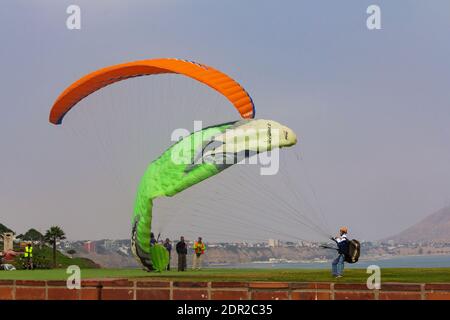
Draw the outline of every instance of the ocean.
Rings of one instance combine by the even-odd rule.
[[[362,259],[354,264],[346,264],[346,268],[366,268],[371,265],[376,265],[382,268],[427,268],[450,267],[450,255],[422,255],[420,256],[403,256],[385,257],[377,259],[372,259],[368,260]],[[272,263],[268,262],[250,263],[210,266],[208,267],[229,268],[263,268],[286,269],[290,268],[295,269],[322,269],[330,268],[331,260],[330,261],[312,262],[284,262]]]

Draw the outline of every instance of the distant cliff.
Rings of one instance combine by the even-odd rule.
[[[284,259],[298,261],[302,260],[323,259],[327,258],[333,251],[318,248],[300,247],[254,247],[248,248],[228,247],[226,248],[210,248],[205,257],[205,262],[212,263],[245,263],[259,261],[267,261],[271,258],[280,259]]]
[[[283,259],[295,261],[311,261],[314,259],[329,259],[336,253],[332,250],[306,247],[277,247],[273,248],[265,247],[251,247],[245,248],[234,246],[229,246],[225,247],[208,247],[204,259],[205,264],[228,264],[247,263],[257,261],[267,261],[272,258],[279,259]],[[77,256],[91,259],[103,267],[110,268],[121,268],[140,267],[132,255],[126,255],[116,252],[106,251],[102,253],[89,253],[78,251]],[[175,265],[177,261],[176,253],[172,251],[172,264]],[[191,251],[187,258],[188,265],[191,265],[193,253]]]
[[[384,241],[392,240],[398,243],[424,242],[445,243],[450,243],[450,207],[446,207],[428,216],[414,225],[394,236],[384,239]]]

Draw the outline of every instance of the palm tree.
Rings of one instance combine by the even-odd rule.
[[[56,226],[52,226],[49,230],[47,230],[45,235],[44,237],[46,242],[47,242],[52,245],[53,249],[53,267],[56,267],[56,244],[58,240],[62,240],[66,238],[64,232],[60,227]]]

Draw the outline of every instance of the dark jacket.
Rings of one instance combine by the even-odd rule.
[[[165,242],[164,245],[165,249],[166,248],[169,253],[170,253],[172,249],[172,245],[169,243]]]
[[[187,254],[187,246],[185,242],[181,242],[181,241],[177,243],[176,248],[176,252],[179,254]]]
[[[346,239],[342,241],[338,243],[337,242],[338,249],[338,253],[341,254],[348,255],[349,253],[349,241],[350,240]]]

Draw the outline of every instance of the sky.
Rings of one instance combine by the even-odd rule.
[[[232,169],[171,199],[163,199],[158,225],[167,227],[171,237],[187,231],[186,224],[195,224],[192,235],[207,228],[229,240],[238,239],[241,232],[259,239],[278,236],[264,231],[265,223],[282,233],[295,234],[295,226],[288,216],[282,216],[283,200],[295,207],[305,205],[294,197],[299,193],[312,205],[301,210],[334,231],[341,225],[349,226],[351,234],[360,239],[377,240],[397,233],[450,203],[450,89],[450,4],[447,0],[423,1],[217,1],[117,1],[16,1],[3,1],[0,12],[0,89],[0,222],[20,233],[32,227],[44,231],[51,225],[60,225],[70,239],[128,238],[130,231],[130,222],[136,186],[147,164],[170,145],[170,131],[180,126],[191,128],[194,117],[203,117],[208,123],[220,123],[237,117],[224,99],[209,89],[190,81],[170,78],[136,79],[104,90],[80,103],[80,110],[67,115],[67,126],[55,127],[48,122],[48,113],[55,99],[68,85],[87,73],[108,65],[143,59],[170,57],[192,60],[210,65],[230,75],[244,86],[256,104],[256,117],[276,120],[292,128],[299,137],[298,151],[302,161],[286,152],[285,175],[269,183],[275,193],[288,177],[300,187],[296,192],[271,199],[260,193],[259,181],[242,168]],[[67,6],[77,4],[81,10],[81,30],[69,30],[66,26]],[[381,7],[381,30],[368,30],[366,8],[373,3]],[[192,214],[196,200],[211,204],[204,214]],[[238,190],[236,182],[243,175],[257,187]],[[226,202],[244,199],[243,192],[250,201],[232,209],[221,207]],[[107,144],[96,138],[97,125],[107,131]],[[231,190],[229,197],[215,198],[214,190]],[[268,201],[281,212],[260,213],[269,205]],[[208,219],[208,210],[216,212],[216,218]],[[299,229],[298,238],[311,237]],[[245,220],[239,217],[240,210],[245,211]],[[228,222],[220,217],[232,216]],[[269,218],[277,218],[274,225]]]

